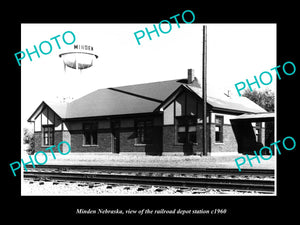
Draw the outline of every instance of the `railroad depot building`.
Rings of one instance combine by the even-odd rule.
[[[33,113],[27,121],[34,123],[35,151],[40,151],[66,140],[71,146],[71,152],[110,152],[114,153],[127,152],[141,152],[151,155],[161,155],[167,152],[179,152],[186,155],[203,153],[202,141],[203,137],[202,120],[203,107],[202,90],[200,85],[192,73],[188,73],[187,79],[165,81],[102,89],[97,90],[69,103],[57,104],[42,102]],[[265,110],[247,98],[243,97],[231,97],[225,96],[221,98],[207,96],[207,115],[208,155],[228,153],[236,153],[240,150],[230,120],[240,115],[247,114],[264,114]],[[264,122],[252,123],[256,141],[264,145],[265,140],[264,129]]]

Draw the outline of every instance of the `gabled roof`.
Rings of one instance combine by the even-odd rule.
[[[43,111],[45,107],[48,107],[54,112],[61,118],[66,118],[67,106],[67,104],[63,103],[55,103],[42,101],[42,102],[37,108],[31,116],[29,117],[28,122],[30,122],[34,121],[37,116]]]
[[[148,99],[125,93],[109,89],[99,89],[68,104],[67,118],[95,117],[99,116],[122,115],[127,114],[148,113],[153,111],[160,103],[156,101],[148,100]]]
[[[182,88],[195,94],[200,98],[202,98],[202,91],[199,84],[195,81],[191,84],[187,84],[186,78],[181,80],[172,80],[157,82],[124,86],[97,90],[88,94],[69,103],[62,104],[42,103],[28,120],[29,121],[42,111],[41,107],[45,105],[49,106],[55,113],[63,119],[69,119],[118,115],[146,113],[151,113],[155,111],[165,104],[167,100],[170,100],[170,96],[174,95],[178,90]],[[244,97],[230,98],[226,97],[222,98],[216,98],[209,95],[207,99],[213,110],[229,110],[242,113],[246,112],[253,113],[261,113],[266,111],[250,100]]]
[[[219,97],[207,96],[207,102],[216,110],[231,110],[244,112],[259,113],[263,113],[267,111],[249,99],[245,97],[242,96],[238,97],[226,97],[224,94],[224,97]],[[197,87],[186,85],[187,88],[192,90],[194,92],[201,98],[202,98],[202,89]]]
[[[147,97],[162,102],[182,84],[183,83],[177,80],[171,80],[167,81],[157,82],[132,85],[113,88],[115,90],[119,90],[124,92],[125,93],[129,93]]]

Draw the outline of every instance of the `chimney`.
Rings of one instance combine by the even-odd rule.
[[[188,75],[187,84],[191,84],[194,80],[195,76],[194,78],[194,69],[188,69]]]

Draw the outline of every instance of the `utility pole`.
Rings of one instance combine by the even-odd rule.
[[[203,107],[203,155],[207,155],[208,152],[207,145],[207,103],[206,105],[207,101],[207,28],[204,24],[203,29],[203,48],[202,67],[202,87]]]

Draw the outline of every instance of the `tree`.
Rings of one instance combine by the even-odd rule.
[[[242,95],[242,96],[246,97],[254,102],[263,108],[268,112],[274,112],[274,107],[275,97],[274,92],[269,89],[262,91],[253,90],[252,93],[248,88],[247,91],[246,89]]]
[[[23,139],[23,143],[29,145],[29,149],[27,149],[28,153],[32,154],[34,151],[34,135],[32,131],[27,128],[24,128],[23,130],[24,134]]]
[[[263,108],[268,112],[274,112],[275,97],[274,92],[270,91],[272,90],[267,89],[264,91],[259,91],[255,90],[251,92],[248,88],[243,94],[242,96],[246,97],[254,102]],[[274,142],[274,122],[265,122],[265,144],[266,146],[270,146],[270,144]],[[274,150],[273,147],[275,146],[271,146],[271,149]]]

